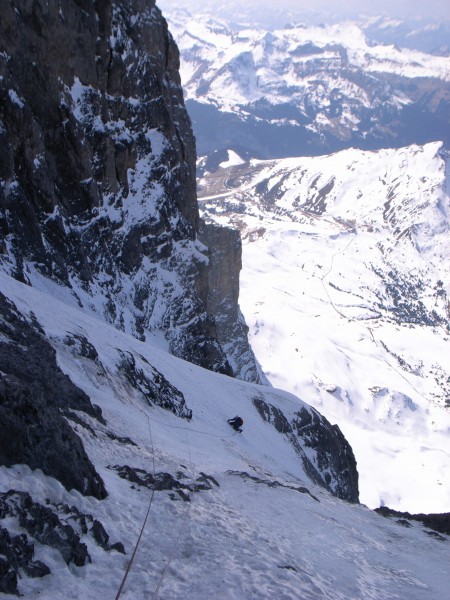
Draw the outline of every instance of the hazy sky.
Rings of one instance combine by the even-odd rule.
[[[252,5],[262,9],[264,7],[280,9],[285,7],[296,12],[313,10],[346,15],[350,13],[377,14],[382,14],[394,16],[419,16],[450,19],[450,0],[258,0],[241,0],[240,2],[219,0],[192,0],[188,2],[181,0],[157,0],[158,6],[163,10],[174,5],[183,7],[192,12],[208,5],[227,7],[229,11],[234,4],[241,8]]]

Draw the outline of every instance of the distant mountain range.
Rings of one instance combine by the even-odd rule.
[[[169,14],[170,26],[181,52],[181,75],[189,112],[192,119],[199,154],[208,154],[225,149],[233,149],[242,156],[264,158],[322,154],[352,147],[369,150],[442,140],[448,145],[450,141],[450,107],[449,32],[444,24],[419,24],[413,32],[400,21],[377,19],[319,24],[301,24],[272,29],[256,29],[230,21],[205,15],[191,16],[187,11],[175,11]]]
[[[418,19],[413,21],[410,19],[391,19],[383,17],[369,19],[361,24],[369,41],[384,44],[392,44],[402,48],[406,48],[420,51],[438,56],[449,57],[450,53],[450,21],[441,21],[434,19]]]

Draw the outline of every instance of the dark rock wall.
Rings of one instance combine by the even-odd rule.
[[[87,455],[81,440],[65,419],[71,409],[85,412],[100,422],[104,422],[100,409],[91,404],[89,397],[72,383],[57,365],[55,352],[37,323],[27,321],[17,310],[15,306],[0,293],[0,405],[0,465],[28,464],[32,469],[40,469],[47,475],[55,477],[69,490],[73,488],[84,494],[94,496],[101,499],[107,496],[104,484]]]
[[[313,450],[316,455],[315,464],[326,485],[330,487],[330,491],[339,497],[356,503],[359,499],[358,482],[358,474],[356,460],[352,449],[337,425],[331,425],[326,418],[311,407],[303,408],[296,413],[292,423],[295,434],[302,439],[305,447]]]
[[[311,407],[302,407],[290,421],[280,409],[267,402],[261,397],[257,397],[252,400],[254,405],[263,419],[273,425],[278,432],[285,435],[301,459],[305,471],[311,479],[334,495],[350,502],[359,502],[358,474],[356,461],[352,449],[337,425],[331,425],[328,420]]]
[[[195,188],[195,142],[183,99],[179,73],[179,54],[163,18],[153,0],[62,0],[57,3],[42,0],[8,0],[3,3],[0,24],[0,267],[20,280],[40,287],[46,277],[65,287],[68,299],[103,316],[108,322],[144,340],[163,331],[171,353],[211,369],[234,375],[217,338],[215,315],[207,310],[208,282],[208,249],[198,241],[199,216]]]
[[[195,147],[189,119],[184,107],[178,71],[180,59],[165,22],[153,1],[130,0],[118,3],[106,0],[94,2],[61,1],[57,4],[41,0],[31,2],[16,0],[2,7],[1,33],[2,59],[2,118],[8,129],[2,132],[6,146],[1,153],[6,183],[13,177],[31,198],[35,212],[51,213],[56,206],[62,206],[68,216],[80,215],[90,217],[89,210],[100,205],[106,192],[114,193],[123,199],[128,194],[126,169],[134,167],[141,153],[151,151],[150,143],[144,139],[145,132],[155,127],[166,136],[169,144],[161,161],[160,178],[165,168],[176,169],[172,174],[171,199],[192,227],[197,227],[198,215],[195,193]],[[80,116],[76,114],[71,91],[76,81],[87,97]]]
[[[445,535],[450,536],[450,513],[413,514],[406,512],[402,512],[391,509],[385,505],[376,509],[374,511],[386,518],[396,518],[398,523],[404,526],[408,527],[412,526],[411,521],[421,522],[426,528]]]
[[[76,507],[60,503],[54,504],[47,500],[45,505],[35,502],[28,492],[11,490],[0,494],[0,520],[8,519],[8,527],[19,528],[27,532],[18,535],[10,534],[7,529],[0,527],[0,592],[22,596],[21,591],[17,588],[18,579],[22,579],[24,575],[31,578],[42,577],[51,574],[51,570],[45,563],[34,559],[35,544],[27,536],[42,545],[51,547],[58,553],[67,565],[82,567],[92,562],[87,546],[80,538],[88,535],[105,551],[115,551],[125,554],[125,548],[121,542],[109,544],[109,536],[102,524],[90,514],[80,512]]]

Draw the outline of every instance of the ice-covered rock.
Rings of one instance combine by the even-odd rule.
[[[257,397],[252,400],[262,418],[273,425],[278,432],[285,434],[300,457],[305,470],[313,481],[329,490],[333,495],[351,502],[359,501],[358,474],[355,457],[351,448],[337,425],[332,425],[313,408],[301,407],[290,420],[286,417],[281,409],[266,402],[261,398]]]

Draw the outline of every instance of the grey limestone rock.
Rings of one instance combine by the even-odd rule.
[[[352,502],[358,502],[359,497],[357,464],[351,447],[337,425],[331,425],[326,418],[311,407],[303,407],[296,413],[292,423],[293,429],[297,436],[302,439],[305,446],[315,451],[316,455],[316,464],[318,471],[326,484],[334,495]]]
[[[77,566],[82,566],[91,561],[86,545],[80,541],[79,536],[70,525],[62,523],[54,512],[49,508],[34,502],[28,493],[11,490],[0,495],[0,514],[4,519],[5,516],[16,517],[20,526],[30,535],[40,543],[54,547],[60,552],[67,564],[73,563]]]
[[[306,473],[314,482],[323,487],[339,498],[352,502],[359,502],[358,475],[356,461],[351,447],[339,429],[337,425],[331,425],[328,420],[311,407],[303,407],[295,414],[293,419],[289,420],[280,409],[267,402],[261,397],[255,397],[252,402],[265,422],[271,423],[278,432],[287,436],[300,458]]]
[[[1,544],[2,552],[0,555],[0,592],[9,594],[20,595],[17,587],[18,581],[17,571],[13,565],[13,561],[8,557],[6,547],[10,545],[10,538],[8,532],[5,530],[1,530],[0,535],[2,539],[0,543]],[[5,539],[4,531],[8,537],[8,540]],[[15,551],[14,545],[11,552]]]
[[[34,554],[34,545],[28,539],[27,534],[20,534],[13,536],[10,535],[7,529],[0,528],[0,554],[6,558],[10,566],[16,573],[21,570],[27,575],[31,577],[42,577],[51,573],[48,566],[41,561],[37,561],[33,560]],[[0,582],[0,591],[3,585]],[[11,581],[14,578],[10,574]]]
[[[183,393],[170,383],[156,368],[152,366],[142,357],[140,357],[141,367],[137,364],[135,356],[129,352],[119,351],[121,358],[119,365],[119,369],[124,375],[129,384],[135,389],[139,391],[150,405],[157,405],[164,409],[169,410],[178,416],[190,420],[192,417],[192,410],[187,407]]]
[[[201,221],[200,230],[200,237],[209,249],[209,266],[207,274],[207,284],[205,292],[206,304],[208,313],[215,315],[215,327],[217,338],[224,351],[230,367],[231,374],[242,380],[265,385],[269,383],[257,361],[248,340],[248,328],[239,307],[239,277],[242,266],[242,244],[239,231],[234,229],[219,226],[214,223],[205,223]]]
[[[411,521],[418,522],[427,528],[445,535],[450,536],[450,513],[412,514],[408,512],[402,512],[391,509],[386,506],[382,506],[374,510],[380,515],[387,518],[396,518],[398,523],[409,528],[411,525]],[[448,541],[447,538],[443,538],[443,539]]]
[[[195,480],[191,479],[185,483],[179,480],[187,477],[181,473],[177,474],[178,479],[171,474],[166,472],[157,472],[153,474],[142,469],[131,467],[127,465],[114,465],[107,468],[117,471],[119,477],[141,487],[145,487],[157,491],[167,491],[176,492],[177,495],[173,494],[169,494],[170,498],[174,500],[182,499],[184,501],[191,501],[188,492],[198,493],[197,492],[213,490],[216,487],[220,487],[215,478],[202,472]]]

